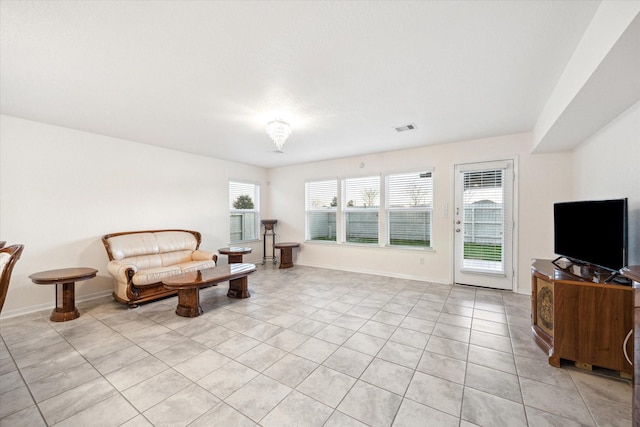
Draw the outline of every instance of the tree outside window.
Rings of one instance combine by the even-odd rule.
[[[247,195],[239,195],[233,203],[233,207],[236,209],[252,209],[254,208],[254,204],[252,199],[251,196]]]

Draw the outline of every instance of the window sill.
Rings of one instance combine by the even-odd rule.
[[[337,245],[337,243],[336,241],[324,240],[304,240],[304,243],[307,244],[311,244],[330,245]]]
[[[434,253],[435,249],[432,247],[425,247],[403,246],[395,246],[389,245],[381,246],[378,244],[354,243],[350,242],[322,241],[322,240],[305,240],[304,243],[309,244],[327,245],[344,246],[353,247],[369,249],[392,250],[415,252],[421,252]]]
[[[250,240],[244,240],[229,242],[229,246],[238,246],[244,244],[252,243],[256,243],[262,241],[259,239],[254,239]]]
[[[404,251],[423,252],[435,252],[434,248],[432,247],[424,247],[406,246],[402,246],[388,245],[384,247],[387,249],[391,249]]]

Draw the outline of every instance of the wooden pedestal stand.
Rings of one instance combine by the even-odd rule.
[[[277,258],[276,260],[275,252],[276,232],[275,227],[278,221],[274,219],[266,219],[261,221],[264,228],[263,235],[263,259],[262,264],[264,265],[267,259],[271,259],[274,265],[276,264]],[[270,246],[271,250],[271,255],[267,255],[267,238],[270,237],[271,242]]]

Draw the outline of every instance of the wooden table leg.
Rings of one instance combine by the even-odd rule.
[[[278,267],[281,269],[290,268],[294,266],[293,263],[292,258],[292,247],[283,247],[285,248],[280,248],[281,254],[280,266]]]
[[[60,283],[56,284],[56,306],[52,312],[50,318],[51,321],[58,322],[62,322],[75,319],[80,316],[79,312],[75,306],[75,282],[71,282],[67,283]],[[60,306],[60,302],[62,302],[62,306]]]
[[[245,276],[240,278],[231,280],[229,282],[229,289],[227,295],[228,297],[241,299],[242,298],[249,298],[250,294],[248,288],[248,278],[249,277]]]
[[[203,312],[199,302],[199,290],[198,286],[193,288],[186,288],[178,290],[178,305],[176,309],[176,314],[183,317],[196,317],[200,316]]]
[[[228,262],[229,264],[236,263],[243,263],[243,254],[229,254],[228,257]]]

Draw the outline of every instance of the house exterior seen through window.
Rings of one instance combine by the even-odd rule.
[[[251,183],[236,182],[230,181],[229,186],[230,224],[230,243],[235,243],[245,241],[257,240],[259,235],[259,186],[255,184]]]

